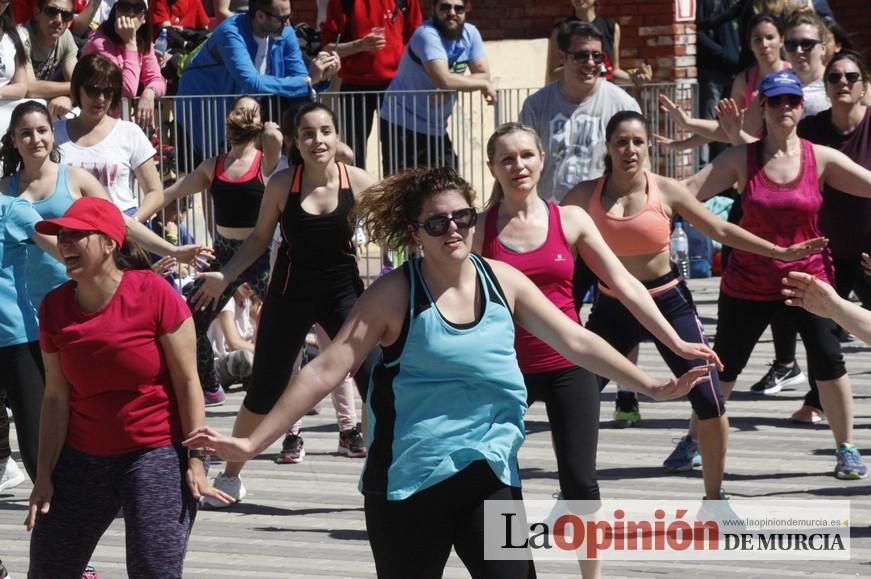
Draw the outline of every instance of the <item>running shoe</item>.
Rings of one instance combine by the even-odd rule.
[[[718,499],[709,499],[703,496],[701,505],[696,515],[696,520],[702,523],[709,522],[715,522],[722,527],[727,527],[720,530],[741,531],[746,529],[741,517],[736,514],[729,503],[730,497],[721,488]]]
[[[790,368],[779,363],[776,360],[770,364],[768,372],[756,383],[752,385],[750,389],[751,393],[758,395],[770,395],[780,392],[786,386],[793,386],[801,384],[807,380],[797,361]]]
[[[825,417],[824,413],[820,410],[809,405],[805,404],[789,418],[791,422],[805,424],[816,424],[821,422]]]
[[[620,395],[619,392],[615,402],[615,409],[613,414],[614,424],[615,428],[625,428],[637,426],[641,423],[641,417],[639,408],[638,399],[633,395]]]
[[[221,385],[217,385],[214,389],[203,389],[204,398],[206,407],[211,407],[223,405],[225,401],[226,397],[224,390]]]
[[[274,461],[279,464],[297,464],[302,462],[305,455],[304,444],[303,438],[299,435],[287,434],[282,444],[282,448],[279,454]]]
[[[361,458],[366,456],[367,450],[362,436],[358,427],[356,427],[340,432],[339,439],[338,452],[348,457],[355,458]]]
[[[664,470],[671,472],[684,472],[692,470],[692,468],[701,466],[702,462],[702,458],[699,452],[698,445],[688,434],[678,440],[676,447],[663,463]]]
[[[86,566],[85,570],[81,576],[81,579],[99,579],[96,571],[94,566],[89,562]]]
[[[25,476],[19,468],[16,462],[10,456],[4,465],[0,466],[0,492],[11,489],[19,485],[25,481]]]
[[[236,502],[242,501],[247,494],[247,491],[240,476],[229,476],[222,473],[217,475],[212,484],[214,488],[222,491],[229,495]],[[211,508],[217,508],[228,507],[234,503],[225,504],[211,497],[202,497],[202,504]]]
[[[854,445],[847,443],[842,443],[836,451],[837,463],[834,473],[837,478],[847,480],[856,480],[866,478],[867,474],[867,469],[858,450]]]

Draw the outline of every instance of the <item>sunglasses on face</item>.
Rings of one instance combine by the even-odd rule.
[[[467,230],[475,225],[477,221],[477,211],[473,208],[467,208],[456,211],[452,215],[440,214],[431,216],[422,223],[417,223],[418,226],[423,228],[425,232],[431,236],[436,237],[441,236],[448,232],[451,221],[456,224],[457,229],[462,231]]]
[[[604,55],[602,52],[596,51],[578,50],[580,51],[572,52],[567,51],[564,53],[578,63],[584,63],[592,59],[593,63],[597,65],[601,64],[604,60]]]
[[[287,14],[286,16],[282,16],[265,10],[262,11],[272,18],[279,21],[282,26],[287,26],[291,22],[292,13]]]
[[[99,87],[95,85],[83,85],[83,89],[86,95],[90,98],[97,98],[101,95],[107,100],[112,100],[116,93],[116,89],[113,87]]]
[[[795,52],[799,47],[804,52],[809,52],[816,46],[822,43],[822,40],[812,39],[803,39],[801,40],[788,40],[784,41],[784,47],[787,52]]]
[[[147,5],[144,3],[134,3],[118,2],[115,4],[117,12],[127,14],[144,14],[147,10]]]
[[[43,14],[50,18],[54,18],[60,15],[62,22],[69,22],[73,20],[74,16],[74,12],[62,9],[52,6],[44,6],[42,9]]]
[[[440,3],[437,7],[438,11],[445,13],[449,13],[452,9],[457,15],[461,15],[465,13],[466,9],[465,5],[461,4],[457,5],[448,3]]]
[[[831,84],[838,84],[842,78],[846,78],[847,85],[852,85],[858,81],[859,81],[861,77],[860,73],[856,72],[841,73],[839,72],[831,72],[826,75],[826,81]]]
[[[803,101],[803,96],[788,94],[786,95],[779,95],[768,97],[766,97],[766,102],[773,107],[779,107],[786,103],[787,103],[793,108],[798,107]]]
[[[88,230],[59,229],[56,234],[58,242],[64,241],[65,242],[74,243],[91,235],[98,233],[98,231]]]

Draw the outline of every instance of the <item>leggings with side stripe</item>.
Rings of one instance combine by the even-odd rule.
[[[658,351],[674,375],[679,377],[691,368],[706,363],[702,360],[686,360],[678,356],[650,334],[620,301],[599,291],[586,327],[604,339],[621,354],[626,355],[644,339],[652,339]],[[682,339],[688,342],[707,342],[689,290],[684,281],[680,280],[676,286],[656,294],[653,298],[660,311]],[[725,405],[720,386],[718,372],[711,370],[711,379],[698,383],[688,394],[693,409],[701,420],[725,415]],[[660,278],[643,283],[649,289],[660,287],[677,278],[675,273],[671,273]],[[601,378],[600,387],[604,388],[608,380]]]

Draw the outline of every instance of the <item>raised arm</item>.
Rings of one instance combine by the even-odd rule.
[[[230,461],[246,461],[260,453],[286,432],[287,428],[342,382],[348,374],[362,362],[370,351],[390,333],[398,333],[402,320],[397,321],[397,303],[404,303],[401,291],[397,291],[398,283],[407,283],[400,271],[378,280],[360,297],[346,321],[329,347],[325,348],[313,361],[305,366],[290,383],[274,407],[248,438],[228,438],[209,428],[198,429],[184,444],[190,448],[211,448],[218,456]],[[404,300],[408,300],[406,288]]]
[[[508,265],[497,261],[488,260],[513,307],[515,321],[571,361],[580,366],[658,400],[667,400],[685,395],[697,381],[705,377],[710,369],[706,365],[698,366],[677,380],[673,379],[665,383],[659,382],[644,372],[621,355],[603,339],[572,321],[541,293],[537,287],[521,273]]]
[[[746,181],[746,168],[744,164],[746,157],[746,147],[738,146],[727,149],[693,176],[681,182],[697,199],[704,201],[722,192],[734,187],[739,191],[743,191]]]
[[[279,125],[273,122],[267,121],[264,124],[260,139],[260,145],[263,155],[261,162],[261,170],[263,175],[271,175],[275,170],[280,160],[282,151],[283,141],[283,135]]]
[[[792,261],[804,258],[811,254],[820,252],[827,245],[827,240],[821,237],[807,240],[785,248],[759,237],[736,225],[721,219],[712,213],[679,182],[658,176],[663,199],[671,208],[705,235],[731,247],[766,257],[786,261]]]
[[[565,223],[564,230],[573,230],[578,232],[576,247],[579,254],[597,277],[615,292],[619,300],[627,307],[634,317],[658,339],[678,355],[687,359],[715,359],[716,355],[709,347],[701,343],[690,344],[681,339],[672,326],[662,315],[647,289],[628,271],[605,242],[589,215],[579,207],[561,207],[560,212]]]
[[[838,190],[855,196],[871,198],[871,171],[859,165],[841,152],[832,148],[820,145],[813,145],[821,181]]]
[[[215,171],[215,166],[217,158],[211,158],[200,163],[194,172],[187,175],[182,179],[178,181],[164,191],[164,203],[161,208],[165,207],[181,198],[192,195],[207,189],[210,184]]]

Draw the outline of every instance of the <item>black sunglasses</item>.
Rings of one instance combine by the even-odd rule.
[[[799,47],[804,52],[809,52],[816,46],[822,43],[822,40],[813,39],[794,40],[788,40],[784,41],[784,47],[787,52],[795,52]]]
[[[74,16],[74,12],[72,11],[62,9],[52,6],[44,6],[41,10],[48,18],[53,18],[59,15],[63,22],[69,22],[73,20]]]
[[[861,77],[860,73],[856,72],[841,73],[839,72],[831,72],[826,75],[826,81],[831,84],[838,84],[842,78],[846,78],[847,85],[852,85],[858,81],[859,81]]]
[[[572,52],[566,51],[565,54],[573,59],[575,62],[582,63],[586,62],[591,59],[597,65],[601,64],[604,60],[604,54],[598,51],[578,50],[580,51]]]
[[[95,85],[83,85],[82,88],[87,96],[90,98],[96,98],[101,95],[108,100],[112,100],[117,93],[117,89],[113,87],[99,87]]]
[[[291,22],[292,12],[285,16],[282,16],[265,10],[260,10],[269,16],[279,21],[282,26],[286,26]]]
[[[441,12],[447,13],[453,10],[457,15],[461,15],[466,12],[466,8],[465,4],[461,4],[457,5],[445,2],[446,3],[440,3],[437,8]]]
[[[452,215],[440,214],[431,216],[422,223],[417,223],[418,226],[423,228],[425,232],[431,236],[436,237],[441,236],[448,232],[451,221],[455,224],[458,230],[467,230],[472,227],[477,223],[477,211],[473,208],[466,208],[455,211]]]
[[[64,241],[74,243],[89,236],[101,232],[94,230],[84,230],[66,229],[62,228],[57,231],[56,236],[59,242]]]
[[[127,14],[144,14],[147,10],[147,5],[144,3],[136,3],[116,2],[115,6],[116,8],[116,12],[119,12]]]
[[[779,95],[766,97],[766,102],[773,107],[777,107],[781,106],[785,101],[793,108],[798,107],[803,101],[803,97],[798,95],[790,94],[785,94],[783,95]]]

